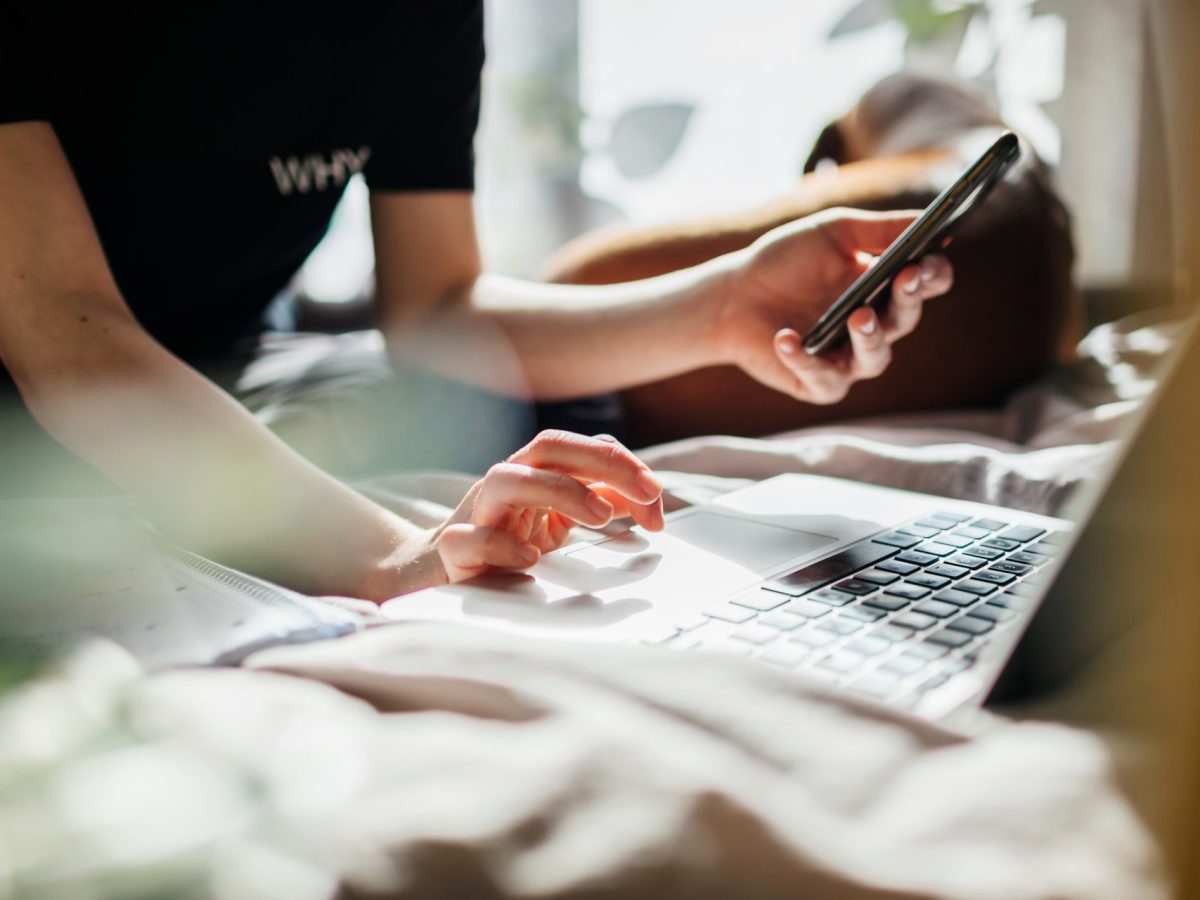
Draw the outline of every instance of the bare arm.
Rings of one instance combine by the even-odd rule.
[[[627,283],[596,285],[552,285],[482,275],[469,194],[460,192],[375,195],[371,202],[381,323],[397,356],[421,362],[442,374],[502,392],[542,399],[559,399],[624,388],[714,364],[735,363],[768,386],[808,403],[830,403],[841,399],[853,382],[880,374],[890,361],[890,345],[916,327],[922,301],[947,291],[952,277],[944,259],[927,259],[924,279],[916,265],[900,273],[889,312],[881,317],[865,308],[851,319],[851,345],[843,351],[812,358],[799,351],[799,336],[864,269],[862,254],[879,254],[913,219],[911,212],[876,215],[841,210],[784,225],[743,249],[676,272]]]
[[[270,575],[309,592],[371,595],[390,574],[420,554],[423,533],[342,485],[295,454],[226,394],[163,349],[136,322],[117,291],[75,180],[50,127],[39,122],[0,126],[0,353],[31,412],[54,438],[140,498],[168,533],[206,554]]]
[[[712,353],[710,306],[701,302],[703,290],[718,276],[726,261],[638,283],[587,287],[545,284],[482,274],[470,197],[468,193],[376,194],[371,200],[377,264],[377,289],[383,329],[396,353],[423,362],[443,374],[511,394],[546,399],[576,396],[644,382],[702,365]]]

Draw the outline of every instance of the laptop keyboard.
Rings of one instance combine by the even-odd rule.
[[[782,668],[801,669],[869,696],[895,702],[915,699],[971,666],[991,636],[1031,606],[1044,583],[1039,573],[1062,549],[1066,534],[941,511],[861,542],[721,602],[643,642],[680,649],[703,649],[753,657]]]

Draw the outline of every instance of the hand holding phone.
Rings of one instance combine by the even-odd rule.
[[[848,337],[847,322],[854,310],[873,302],[905,267],[930,251],[943,248],[948,242],[952,232],[970,212],[979,207],[997,184],[1021,156],[1020,141],[1013,132],[1005,132],[997,141],[927,208],[924,212],[829,309],[816,323],[803,341],[803,348],[809,355],[817,355],[843,342]]]

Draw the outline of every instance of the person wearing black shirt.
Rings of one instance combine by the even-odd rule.
[[[481,0],[393,0],[328,6],[307,2],[232,4],[64,3],[17,4],[0,0],[0,358],[32,414],[57,441],[142,501],[165,531],[197,550],[306,591],[379,599],[495,568],[522,570],[562,542],[572,521],[595,525],[624,514],[650,529],[662,527],[661,489],[645,465],[614,439],[548,431],[487,473],[446,523],[425,530],[381,508],[301,458],[199,371],[261,328],[262,313],[321,239],[348,178],[361,171],[370,189],[378,320],[393,353],[479,387],[553,400],[609,391],[717,363],[735,363],[764,383],[802,401],[828,404],[887,367],[892,343],[915,328],[923,301],[950,288],[950,264],[935,256],[902,272],[885,316],[859,310],[844,351],[813,359],[799,349],[799,333],[914,217],[837,211],[790,224],[737,253],[661,278],[601,288],[541,285],[483,275],[472,212],[473,138],[478,116],[483,45]],[[515,351],[519,372],[493,362],[497,334]]]

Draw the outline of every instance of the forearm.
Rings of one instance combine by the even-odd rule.
[[[690,269],[632,283],[597,286],[551,285],[490,275],[480,276],[466,296],[435,309],[420,325],[389,330],[389,341],[401,358],[414,358],[450,377],[507,393],[525,393],[538,400],[561,399],[617,389],[681,373],[712,362],[717,351],[714,331],[730,260],[721,258]]]
[[[312,593],[369,594],[376,570],[417,558],[424,533],[364,498],[299,457],[222,391],[166,352],[125,316],[98,313],[90,305],[88,314],[62,316],[55,338],[37,358],[13,367],[18,384],[31,411],[53,437],[141,500],[165,533],[200,552]]]

